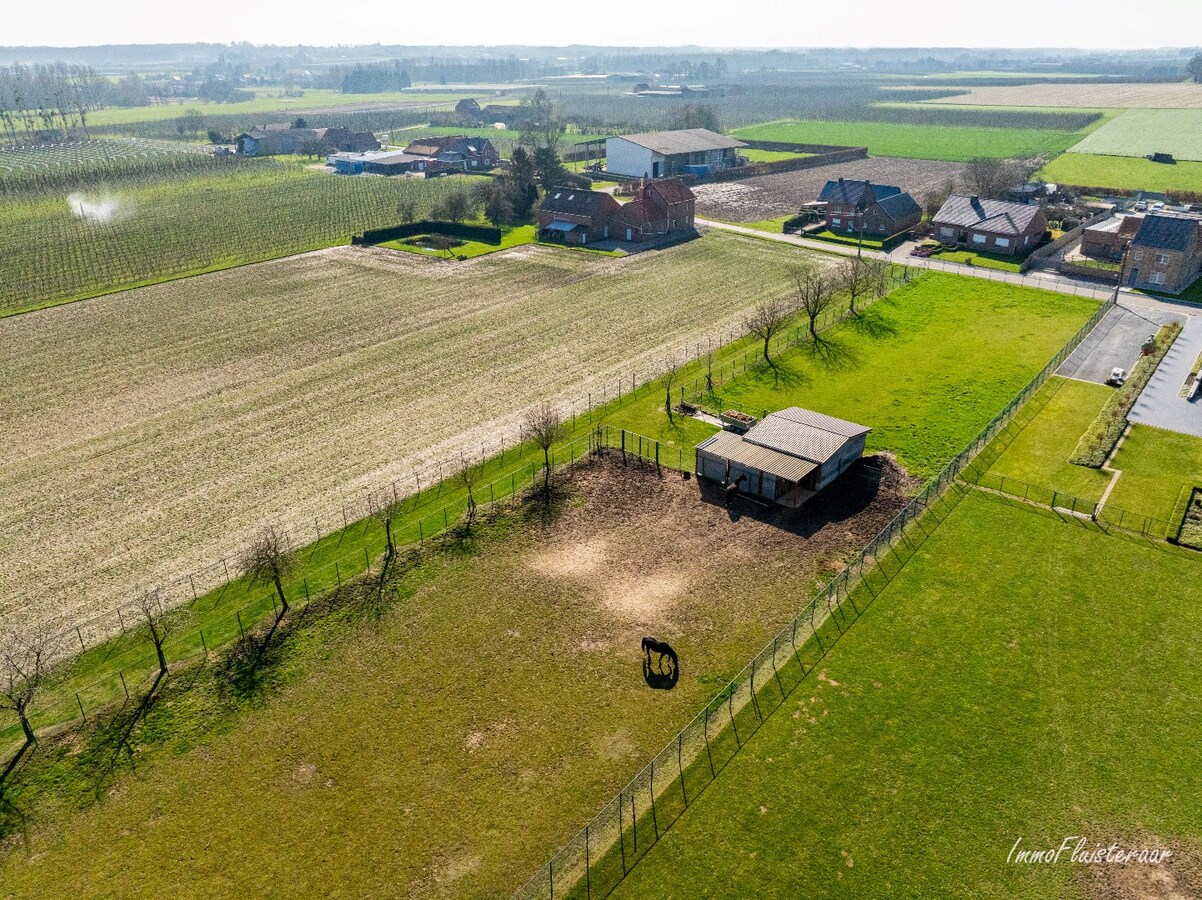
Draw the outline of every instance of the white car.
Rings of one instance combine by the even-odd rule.
[[[1118,387],[1122,386],[1126,379],[1127,374],[1123,368],[1119,367],[1114,367],[1111,372],[1106,384],[1111,386]]]

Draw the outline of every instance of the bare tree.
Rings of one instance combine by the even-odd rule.
[[[1003,197],[1009,188],[1013,185],[1027,182],[1037,168],[1030,163],[1021,160],[986,158],[974,158],[967,163],[963,178],[966,189],[977,197],[997,199]]]
[[[706,390],[707,394],[713,394],[714,390],[713,373],[713,354],[711,350],[707,355]]]
[[[266,648],[289,608],[282,581],[296,566],[296,557],[283,531],[277,527],[268,525],[245,551],[241,558],[241,571],[253,582],[260,579],[270,579],[275,586],[281,607],[263,643],[261,652]]]
[[[810,335],[814,340],[818,339],[817,320],[834,303],[835,295],[836,279],[821,269],[808,269],[794,273],[798,306],[807,316]]]
[[[479,463],[473,463],[468,457],[462,456],[455,476],[467,491],[466,527],[470,530],[474,523],[477,505],[474,495],[474,488],[482,475],[483,465]]]
[[[368,502],[368,507],[370,515],[382,524],[385,530],[386,546],[386,561],[390,561],[395,555],[395,544],[392,532],[392,526],[395,519],[400,516],[403,502],[396,489],[395,485],[391,485],[380,492],[369,495]]]
[[[665,410],[670,424],[674,424],[674,416],[672,406],[672,392],[679,373],[678,364],[675,358],[671,358],[665,362],[665,368],[661,374],[659,380],[665,391]]]
[[[163,647],[171,627],[157,590],[143,594],[139,602],[139,609],[146,622],[151,639],[156,651],[159,670],[154,682],[149,691],[149,696],[153,696],[159,684],[168,673],[168,666]]]
[[[772,365],[772,361],[769,354],[771,339],[785,328],[794,309],[785,298],[773,298],[758,305],[744,321],[744,326],[748,333],[758,336],[763,342],[763,353],[765,361]]]
[[[61,623],[51,620],[24,635],[12,633],[0,645],[0,707],[16,714],[24,735],[23,745],[0,773],[0,792],[21,760],[37,740],[29,718],[29,707],[46,678],[48,669],[60,645],[60,639],[57,633]]]
[[[550,448],[565,436],[565,430],[558,410],[548,401],[544,401],[527,413],[525,421],[525,432],[544,453],[544,491],[549,493],[551,471]]]
[[[870,273],[867,265],[868,261],[861,256],[849,257],[841,264],[837,273],[838,286],[848,294],[849,300],[849,309],[852,314],[856,313],[855,303],[859,296],[870,289],[869,285]]]

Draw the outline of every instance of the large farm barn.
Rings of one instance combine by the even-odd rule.
[[[739,160],[736,150],[747,145],[738,140],[701,128],[684,130],[624,135],[606,140],[606,171],[610,174],[634,178],[657,178],[684,175],[701,175],[738,165]]]

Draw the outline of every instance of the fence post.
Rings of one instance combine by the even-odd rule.
[[[656,839],[658,842],[659,836],[656,807],[655,802],[654,777],[654,757],[650,764],[650,774],[649,778],[651,805],[654,831]]]
[[[123,688],[127,702],[129,699],[129,692],[122,671],[119,671],[119,675]]]
[[[710,746],[708,739],[708,728],[709,706],[707,703],[704,716],[703,734],[707,752],[707,756],[711,770],[711,779],[716,778],[716,773],[714,768]]]
[[[242,621],[240,615],[240,611],[236,611],[236,616],[238,623],[242,639],[245,639],[245,633]]]
[[[734,687],[732,683],[730,692],[728,695],[728,712],[730,719],[736,738],[737,746],[741,749],[741,742],[733,714],[733,699]]]
[[[682,764],[682,745],[683,733],[678,731],[678,772],[679,770],[682,793],[686,809],[688,806],[688,800]]]
[[[87,722],[86,713],[78,692],[75,694],[84,724],[88,723]]]

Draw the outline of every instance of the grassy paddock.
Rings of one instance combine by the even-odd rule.
[[[1078,132],[1041,129],[1016,129],[882,123],[809,121],[801,120],[740,128],[734,132],[736,137],[756,140],[860,146],[867,146],[872,155],[939,160],[963,161],[982,156],[995,157],[1030,157],[1063,152],[1080,140]]]
[[[1202,599],[1202,567],[1185,553],[1122,538],[1000,499],[977,494],[963,500],[814,675],[811,686],[772,716],[721,776],[647,854],[613,896],[916,897],[1092,896],[1071,866],[1024,866],[1005,863],[1017,838],[1029,849],[1058,846],[1064,835],[1083,835],[1093,843],[1144,846],[1151,835],[1188,861],[1202,839],[1191,798],[1202,794],[1202,763],[1194,698],[1202,688],[1198,656],[1202,627],[1191,611]],[[1132,592],[1138,584],[1138,617],[1132,617]]]
[[[1038,174],[1042,178],[1054,183],[1078,185],[1121,191],[1147,190],[1152,191],[1202,193],[1202,162],[1181,161],[1173,165],[1158,164],[1146,159],[1134,157],[1097,155],[1073,152],[1061,155],[1043,167]]]

